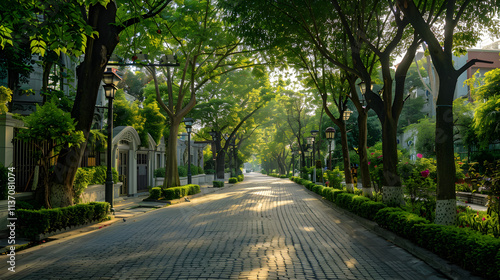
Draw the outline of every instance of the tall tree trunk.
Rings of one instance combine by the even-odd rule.
[[[436,213],[435,224],[451,225],[455,224],[456,208],[455,178],[456,170],[454,159],[453,126],[453,110],[452,106],[454,93],[456,85],[457,79],[449,76],[445,76],[443,73],[439,73],[440,79],[439,96],[437,101],[436,116],[435,145],[436,149],[437,169],[437,190]]]
[[[383,201],[388,205],[400,205],[404,204],[404,199],[400,176],[397,171],[398,156],[397,153],[397,121],[387,114],[384,119],[384,123],[382,127],[383,131],[383,138],[384,140],[382,144],[383,148],[383,189]]]
[[[372,182],[371,181],[369,170],[367,151],[367,134],[368,136],[367,127],[367,114],[364,110],[362,111],[358,111],[358,120],[359,138],[358,143],[359,147],[358,152],[360,160],[359,170],[358,175],[358,183],[359,181],[359,176],[361,176],[361,180],[363,187],[362,189],[364,196],[371,197],[373,196]]]
[[[77,92],[71,116],[77,121],[76,130],[83,131],[85,139],[87,139],[91,128],[96,101],[104,71],[109,57],[118,43],[118,30],[115,24],[116,6],[114,2],[110,2],[106,8],[99,4],[94,5],[89,8],[89,16],[88,23],[100,33],[95,39],[91,38],[87,38],[87,44],[85,57],[83,62],[78,66],[77,71],[78,81]],[[59,207],[68,206],[73,204],[73,182],[83,154],[86,146],[86,141],[79,146],[68,147],[64,148],[59,157],[50,182],[51,193],[58,194],[51,202],[53,207]]]
[[[181,185],[179,176],[178,172],[177,157],[177,138],[179,130],[181,120],[178,116],[171,119],[171,123],[170,132],[168,139],[168,145],[166,151],[166,157],[165,178],[163,186],[165,188],[176,187]]]
[[[217,161],[216,159],[217,165],[217,179],[222,181],[224,180],[225,166],[225,160],[226,152],[224,149],[220,149],[218,152],[217,157]]]
[[[341,139],[341,143],[344,168],[344,172],[345,180],[347,191],[352,192],[354,191],[354,184],[351,170],[350,157],[349,153],[348,144],[347,134],[345,122],[341,120],[337,124],[340,130]]]

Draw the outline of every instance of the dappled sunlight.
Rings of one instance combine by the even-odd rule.
[[[287,200],[283,201],[277,201],[275,202],[276,206],[275,207],[283,206],[285,205],[294,204],[294,201],[292,200]]]
[[[259,186],[257,187],[248,187],[243,189],[248,190],[263,189],[270,189],[270,187],[264,186]]]
[[[317,230],[313,227],[302,227],[301,230],[308,232],[314,232]]]
[[[349,260],[345,261],[346,266],[351,269],[355,268],[357,264],[358,265],[359,264],[356,259],[352,258]]]

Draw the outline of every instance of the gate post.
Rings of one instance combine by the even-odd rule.
[[[12,166],[14,159],[14,146],[13,142],[14,136],[14,128],[23,127],[24,123],[20,120],[14,119],[11,113],[6,113],[1,115],[0,116],[0,162],[5,166]]]

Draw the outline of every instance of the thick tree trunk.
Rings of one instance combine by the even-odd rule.
[[[361,175],[362,188],[364,196],[371,197],[373,196],[373,192],[371,180],[369,172],[369,169],[367,153],[367,134],[368,136],[367,127],[367,113],[363,111],[359,112],[358,110],[359,115],[358,116],[359,141],[358,143],[359,147],[358,152],[360,160],[360,164],[359,168],[358,177]],[[358,178],[358,184],[360,183]]]
[[[225,165],[225,157],[226,153],[224,149],[220,149],[217,155],[217,180],[221,180],[224,181]]]
[[[178,172],[177,157],[177,138],[179,130],[180,123],[179,119],[174,118],[171,121],[170,133],[168,139],[168,145],[166,151],[166,155],[165,180],[163,186],[164,188],[168,188],[180,186],[180,180]]]
[[[440,82],[439,97],[437,102],[436,115],[436,122],[435,141],[437,165],[437,190],[436,213],[435,224],[452,225],[455,223],[456,209],[455,177],[456,171],[454,160],[453,131],[453,111],[452,105],[454,93],[456,85],[456,80],[451,77],[444,77],[440,72]]]
[[[354,184],[351,169],[350,158],[348,146],[348,142],[346,129],[345,122],[341,121],[340,124],[341,125],[337,124],[340,130],[341,140],[342,153],[343,159],[344,168],[344,172],[346,187],[349,192],[353,192],[354,190]]]
[[[400,176],[397,171],[398,156],[397,153],[397,121],[389,115],[386,115],[384,121],[383,128],[383,177],[383,201],[388,205],[400,205],[404,204],[404,199]]]
[[[84,60],[79,66],[77,70],[78,81],[77,92],[71,116],[77,121],[76,130],[83,131],[85,139],[87,139],[93,121],[94,111],[99,89],[108,59],[118,43],[118,31],[115,25],[116,5],[112,1],[106,8],[98,4],[90,7],[88,12],[89,16],[88,22],[100,33],[95,39],[91,38],[87,38],[87,46]],[[51,192],[58,195],[53,199],[59,201],[52,207],[59,207],[68,206],[73,204],[73,182],[83,154],[86,146],[86,142],[78,146],[63,149],[55,167],[53,175],[50,181]]]

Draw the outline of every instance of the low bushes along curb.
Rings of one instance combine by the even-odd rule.
[[[411,241],[419,246],[432,252],[444,259],[452,262],[473,273],[488,279],[500,279],[500,239],[466,228],[462,228],[432,224],[426,219],[399,208],[387,207],[384,203],[372,201],[368,198],[340,190],[313,184],[312,182],[298,177],[290,177],[291,180],[321,195],[327,200],[360,216],[376,222],[380,227],[391,231],[398,235]]]
[[[150,194],[149,199],[159,200],[160,199],[169,200],[178,199],[189,195],[193,195],[201,192],[200,186],[195,184],[191,184],[183,186],[164,189],[160,187],[155,187],[150,189],[149,192]]]
[[[81,204],[60,208],[35,210],[23,209],[16,209],[16,216],[19,227],[16,229],[20,236],[28,238],[33,238],[40,234],[48,233],[64,229],[68,227],[81,225],[96,221],[101,221],[107,218],[109,211],[109,203],[105,202],[93,202],[86,204]]]

